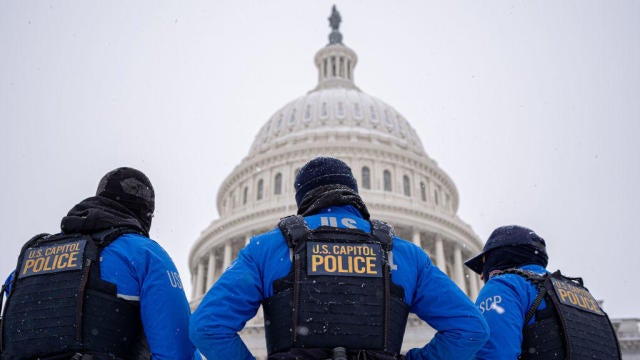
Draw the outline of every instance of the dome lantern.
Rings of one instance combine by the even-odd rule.
[[[317,52],[315,56],[315,64],[318,69],[318,85],[313,91],[329,88],[339,87],[357,89],[353,81],[353,70],[357,62],[357,56],[355,52],[342,43],[342,35],[339,30],[339,27],[342,19],[334,4],[332,9],[332,13],[328,20],[332,30],[329,36],[329,44]]]

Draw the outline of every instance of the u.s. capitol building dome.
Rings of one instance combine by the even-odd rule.
[[[342,42],[342,35],[339,31],[340,16],[334,8],[330,21],[332,29],[329,44],[318,51],[314,58],[318,73],[318,84],[314,89],[277,110],[259,131],[247,155],[224,180],[217,194],[217,206],[220,217],[205,229],[190,251],[189,262],[192,279],[191,307],[195,309],[206,292],[252,236],[273,229],[280,218],[296,212],[293,183],[297,171],[310,159],[322,155],[340,158],[350,165],[358,182],[360,194],[366,203],[372,218],[384,220],[392,225],[399,236],[415,243],[427,251],[434,263],[451,277],[462,290],[475,300],[481,279],[463,266],[463,260],[479,252],[483,244],[471,228],[458,217],[459,195],[453,180],[426,153],[420,139],[408,121],[392,106],[360,90],[354,83],[354,69],[358,60],[356,53]],[[258,317],[249,323],[242,335],[253,354],[259,357],[266,354],[260,311]],[[414,318],[408,322],[404,348],[423,346],[430,330],[421,320]]]

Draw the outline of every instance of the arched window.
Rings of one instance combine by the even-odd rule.
[[[362,188],[367,189],[371,189],[370,169],[368,167],[364,166],[361,171],[362,171]]]
[[[389,170],[384,170],[383,175],[384,191],[392,191],[391,173],[390,172]]]
[[[424,182],[420,182],[421,199],[422,201],[426,201],[426,186]]]
[[[296,110],[297,109],[293,108],[290,115],[289,124],[291,126],[295,124],[296,118]]]
[[[388,128],[393,128],[394,126],[393,122],[389,114],[388,109],[385,109],[383,115],[384,113],[384,120]]]
[[[274,183],[274,194],[278,195],[282,193],[282,175],[281,173],[277,173],[275,176]]]
[[[378,122],[376,113],[375,109],[373,105],[371,105],[370,108],[370,119],[371,123],[375,123],[374,124]]]
[[[242,201],[243,205],[246,205],[247,201],[248,192],[248,188],[246,185],[243,190],[243,199]]]
[[[343,102],[338,102],[337,107],[336,113],[336,117],[341,119],[344,118],[345,114],[345,112]]]
[[[438,190],[434,190],[434,201],[436,206],[440,204],[439,203]]]
[[[306,109],[304,115],[304,121],[306,122],[310,120],[311,120],[311,104],[307,104],[306,107]]]
[[[403,123],[403,121],[400,115],[398,114],[396,119],[399,131],[402,137],[406,136],[405,135],[405,129]]]
[[[260,179],[257,184],[257,200],[262,200],[263,196],[263,193],[264,183],[263,179]]]
[[[354,118],[359,119],[363,118],[362,117],[362,114],[361,109],[359,103],[355,103],[354,102],[353,107]]]
[[[328,111],[327,104],[326,102],[322,102],[321,107],[320,114],[320,118],[322,118],[323,119],[328,117]]]
[[[404,195],[407,196],[411,196],[411,194],[410,181],[409,176],[405,175],[403,177],[403,187]]]

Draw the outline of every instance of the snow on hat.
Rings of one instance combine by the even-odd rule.
[[[481,275],[483,268],[483,256],[492,250],[500,247],[526,245],[531,246],[543,256],[547,257],[546,248],[546,244],[544,240],[532,230],[528,228],[516,225],[497,227],[492,233],[486,243],[481,253],[465,262],[465,265],[475,272]]]
[[[121,167],[106,173],[100,181],[96,192],[96,196],[102,196],[118,202],[134,213],[139,220],[141,220],[146,227],[150,227],[151,220],[155,207],[155,197],[154,190],[148,177],[140,171],[129,167]]]
[[[358,193],[357,183],[349,166],[341,160],[330,157],[317,157],[310,161],[301,168],[296,176],[294,186],[296,192],[295,196],[296,202],[299,206],[303,198],[309,191],[321,186],[326,185],[337,184],[344,185],[350,188],[355,192]]]

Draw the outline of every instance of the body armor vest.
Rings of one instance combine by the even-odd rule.
[[[404,302],[404,289],[391,282],[389,256],[392,247],[393,231],[389,225],[378,221],[371,221],[371,234],[355,229],[345,229],[323,226],[311,231],[301,216],[291,216],[281,220],[279,226],[293,253],[291,272],[285,277],[274,282],[274,295],[263,302],[268,355],[298,348],[310,349],[343,347],[351,352],[365,350],[369,353],[399,354],[402,342],[408,314],[408,307]]]
[[[551,274],[539,275],[532,272],[515,269],[510,269],[500,273],[512,273],[522,276],[537,287],[539,292],[525,319],[523,330],[523,339],[520,359],[533,360],[562,359],[598,359],[607,360],[622,359],[615,331],[606,313],[602,310],[597,302],[584,286],[581,278],[573,278],[565,277],[558,271]],[[542,310],[537,310],[543,298],[548,306]],[[532,325],[527,324],[535,313],[535,321]]]
[[[138,304],[117,298],[115,284],[101,280],[99,259],[101,250],[122,234],[136,232],[126,228],[116,228],[91,235],[77,234],[38,235],[25,244],[19,258],[4,311],[2,325],[2,360],[36,359],[69,359],[75,354],[92,354],[97,359],[129,359],[135,357],[130,353],[143,336]]]

